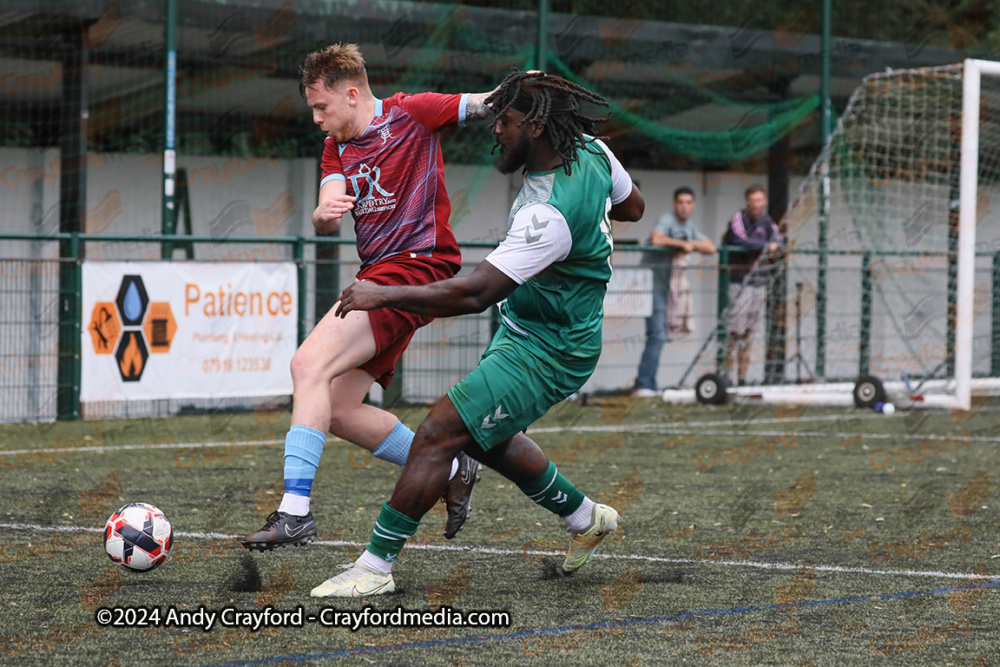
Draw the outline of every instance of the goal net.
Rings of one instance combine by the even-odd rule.
[[[780,224],[786,240],[785,258],[769,268],[756,267],[770,275],[765,314],[752,340],[747,386],[735,388],[736,372],[726,368],[727,346],[723,332],[714,353],[730,392],[772,401],[870,404],[882,400],[967,410],[972,395],[1000,390],[1000,343],[996,341],[1000,319],[1000,125],[1000,63],[969,60],[957,65],[887,72],[868,76],[854,92],[827,145]],[[718,331],[724,331],[731,316],[724,315]]]

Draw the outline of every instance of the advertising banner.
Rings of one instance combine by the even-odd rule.
[[[181,398],[215,398],[282,395],[293,393],[289,365],[296,348],[297,280],[294,263],[168,262],[112,262],[90,261],[83,263],[83,309],[81,402]]]

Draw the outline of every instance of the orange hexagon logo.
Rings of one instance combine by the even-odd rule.
[[[122,328],[114,302],[96,302],[88,328],[92,338],[95,354],[113,354],[115,345]]]
[[[177,328],[177,324],[172,312],[169,302],[152,302],[149,307],[149,311],[143,328],[151,353],[168,353]]]

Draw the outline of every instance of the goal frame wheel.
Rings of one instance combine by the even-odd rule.
[[[727,389],[727,383],[723,377],[714,373],[709,373],[700,377],[695,386],[695,394],[697,402],[704,405],[722,405],[726,403],[728,398]]]
[[[853,391],[853,396],[855,405],[860,408],[873,408],[875,404],[880,402],[884,403],[887,399],[884,386],[880,379],[876,376],[866,375],[858,378]]]

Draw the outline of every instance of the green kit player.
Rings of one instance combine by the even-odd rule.
[[[618,513],[611,507],[594,503],[559,473],[540,448],[522,432],[550,408],[581,388],[597,366],[602,346],[603,301],[611,271],[612,240],[609,219],[636,221],[645,207],[640,193],[609,148],[595,137],[601,120],[582,113],[581,104],[607,105],[602,98],[564,79],[539,72],[514,72],[485,101],[492,109],[499,153],[496,167],[507,175],[524,167],[524,182],[509,214],[507,238],[470,275],[417,286],[381,285],[359,280],[344,292],[337,315],[388,307],[439,318],[479,312],[498,303],[503,322],[477,367],[434,406],[416,432],[407,461],[389,502],[384,504],[366,551],[348,570],[313,589],[312,596],[353,597],[387,593],[395,590],[391,569],[395,559],[447,485],[452,460],[461,451],[503,474],[539,505],[564,518],[571,535],[563,570],[571,573],[589,561],[603,537],[617,528]]]

